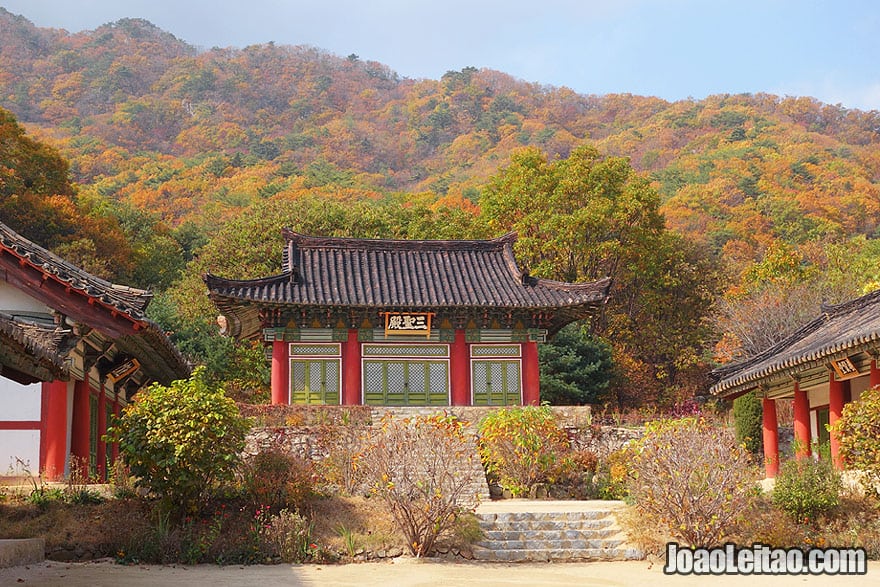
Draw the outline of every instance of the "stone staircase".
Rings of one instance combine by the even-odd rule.
[[[631,560],[645,558],[640,551],[627,545],[625,536],[617,524],[614,510],[622,504],[605,502],[577,502],[513,501],[506,503],[502,501],[482,505],[476,512],[480,525],[484,532],[484,539],[473,546],[472,551],[476,560],[513,562],[528,561],[605,560]]]

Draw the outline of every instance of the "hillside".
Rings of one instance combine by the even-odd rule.
[[[564,157],[576,146],[588,140],[604,153],[629,157],[635,168],[648,174],[661,193],[669,225],[714,249],[755,259],[774,238],[793,243],[875,233],[880,215],[880,153],[880,114],[826,105],[812,99],[754,95],[721,96],[670,103],[659,99],[629,95],[581,96],[567,89],[525,83],[500,72],[467,68],[435,80],[400,79],[387,65],[331,55],[315,48],[268,45],[199,51],[143,20],[124,20],[82,33],[37,28],[25,19],[0,10],[0,106],[8,109],[31,131],[53,143],[71,162],[72,173],[83,195],[124,201],[157,214],[172,226],[187,220],[218,223],[259,199],[281,192],[295,193],[326,185],[376,192],[429,192],[477,200],[486,178],[507,162],[512,149],[534,144],[552,156]]]

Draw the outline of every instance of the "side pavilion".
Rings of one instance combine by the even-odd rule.
[[[145,310],[152,297],[151,292],[108,282],[89,273],[32,242],[0,222],[0,476],[16,468],[16,458],[27,464],[32,472],[54,479],[66,475],[71,456],[77,458],[92,475],[105,479],[119,449],[101,440],[110,422],[141,388],[155,381],[166,384],[189,375],[189,365],[159,326],[145,317]]]
[[[307,236],[283,229],[282,273],[258,279],[234,280],[205,275],[209,295],[218,308],[229,335],[245,340],[259,339],[272,346],[272,403],[401,405],[498,405],[539,403],[538,344],[570,322],[596,315],[607,299],[611,279],[575,284],[535,278],[518,267],[513,254],[514,233],[492,240],[385,240]]]
[[[780,399],[794,399],[794,436],[797,457],[810,456],[812,441],[829,442],[833,462],[840,468],[838,440],[825,427],[840,419],[844,404],[858,399],[862,392],[880,384],[880,372],[877,361],[880,350],[880,289],[859,298],[834,306],[823,306],[819,316],[779,343],[746,360],[721,367],[713,372],[717,382],[709,389],[712,394],[730,400],[755,389],[763,401],[763,433],[766,477],[776,477],[779,465],[778,432],[776,401]]]

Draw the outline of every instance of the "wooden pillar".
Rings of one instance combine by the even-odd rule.
[[[362,403],[361,394],[362,381],[361,380],[361,348],[357,329],[348,329],[348,340],[342,344],[342,385],[341,404],[346,405],[358,405]]]
[[[811,446],[810,411],[809,400],[806,392],[800,389],[798,382],[795,382],[794,399],[794,430],[795,454],[797,458],[807,457],[811,455]]]
[[[74,385],[74,392],[71,431],[71,457],[76,457],[79,465],[84,473],[88,474],[90,464],[89,460],[90,420],[90,393],[87,373],[84,381],[76,381]]]
[[[274,340],[272,344],[271,383],[271,404],[290,404],[289,366],[288,343],[283,340]]]
[[[68,382],[56,380],[49,382],[43,382],[41,389],[41,406],[42,415],[40,451],[40,469],[47,480],[57,480],[64,476],[67,458],[68,392]]]
[[[880,385],[880,370],[877,365],[877,360],[872,358],[870,365],[869,383],[869,387],[873,388],[874,387]]]
[[[106,405],[106,393],[103,381],[100,387],[97,408],[97,436],[96,469],[98,477],[101,481],[106,481],[107,477],[106,464],[107,460],[106,443],[103,438],[107,430]]]
[[[847,388],[849,388],[849,381],[837,381],[833,372],[829,375],[829,423],[832,427],[839,420],[842,414]],[[843,465],[839,452],[839,440],[836,433],[830,432],[830,449],[832,462],[835,468],[842,469]]]
[[[767,478],[774,478],[778,475],[779,467],[778,426],[776,403],[774,399],[765,398],[762,400],[763,426],[763,448],[764,454],[765,474]]]
[[[464,329],[456,329],[454,341],[451,348],[450,358],[451,384],[451,406],[464,406],[471,405],[471,376],[470,353],[466,338],[466,333]]]
[[[540,405],[540,373],[538,359],[537,342],[524,342],[522,346],[523,405]]]

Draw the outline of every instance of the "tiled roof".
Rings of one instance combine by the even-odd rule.
[[[854,300],[825,308],[822,314],[779,343],[748,359],[716,369],[712,374],[717,381],[710,390],[713,394],[728,395],[744,390],[756,387],[761,380],[786,372],[793,374],[818,362],[822,362],[844,354],[880,348],[880,289]]]
[[[0,352],[0,363],[5,367],[13,367],[28,376],[28,382],[37,381],[46,376],[63,376],[68,372],[64,356],[69,349],[70,331],[48,327],[17,319],[11,315],[0,312],[0,341],[2,341],[2,352]]]
[[[112,283],[89,273],[25,238],[0,222],[0,253],[12,256],[14,262],[8,265],[7,271],[37,271],[47,279],[57,280],[68,292],[88,298],[87,310],[80,320],[90,326],[95,326],[87,321],[98,315],[100,306],[106,309],[105,315],[126,316],[132,328],[121,329],[125,334],[114,339],[118,349],[137,357],[150,377],[166,383],[189,375],[189,364],[159,326],[145,317],[145,311],[153,296],[149,291]],[[45,293],[43,286],[30,288],[26,293],[38,298]],[[54,307],[51,301],[44,301],[49,307]]]
[[[512,248],[516,238],[513,233],[491,240],[423,240],[417,241],[364,239],[306,236],[284,229],[285,243],[282,274],[259,279],[232,280],[210,275],[205,276],[211,297],[224,312],[239,303],[336,307],[438,308],[497,308],[530,310],[581,309],[584,318],[605,302],[610,284],[609,278],[589,283],[573,284],[531,277],[517,267]]]
[[[48,275],[52,275],[73,289],[77,290],[94,299],[110,306],[114,309],[138,320],[143,319],[146,308],[153,296],[150,291],[114,284],[93,275],[72,264],[20,235],[4,224],[0,222],[0,246],[12,252],[21,259],[39,268]]]

